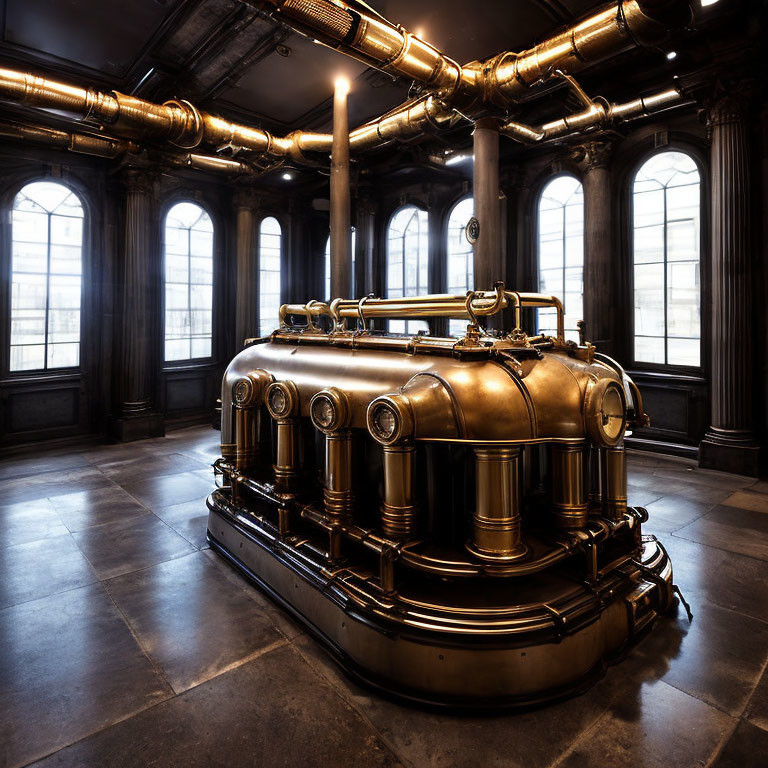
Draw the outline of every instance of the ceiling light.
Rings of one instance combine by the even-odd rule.
[[[348,94],[350,87],[350,83],[347,78],[342,76],[337,78],[334,83],[335,91],[343,95]]]
[[[293,174],[289,172],[286,172],[282,174],[282,179],[288,181],[292,180],[294,178]]]
[[[445,159],[445,166],[453,165],[472,159],[472,154],[463,154],[454,154]]]
[[[719,0],[701,0],[701,7],[705,7],[716,4]]]
[[[670,51],[666,53],[666,57],[669,61],[674,60],[677,56],[677,52],[675,51]]]

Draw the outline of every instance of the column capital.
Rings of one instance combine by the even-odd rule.
[[[587,142],[574,148],[572,155],[573,160],[578,164],[581,170],[585,173],[596,169],[607,168],[610,163],[613,152],[613,142],[601,139]]]
[[[235,190],[232,199],[234,206],[238,208],[247,208],[255,210],[258,206],[257,197],[255,191],[249,188],[240,188]]]
[[[751,92],[747,87],[731,90],[712,99],[708,106],[707,113],[707,126],[709,130],[716,126],[742,122],[747,119],[751,98]]]
[[[141,167],[133,166],[125,166],[120,173],[120,180],[126,191],[130,192],[150,194],[154,193],[154,187],[156,179],[156,174],[153,170]]]

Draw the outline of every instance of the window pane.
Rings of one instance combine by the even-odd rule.
[[[281,267],[282,231],[279,222],[273,217],[268,217],[261,221],[259,239],[259,325],[258,332],[260,336],[266,336],[278,327],[278,318],[281,301]]]
[[[458,202],[453,208],[449,217],[447,239],[447,293],[455,295],[464,294],[474,286],[473,272],[473,248],[466,236],[466,227],[473,214],[473,199],[469,197]],[[461,320],[450,320],[449,325],[449,336],[462,336],[466,335],[467,321]]]
[[[35,182],[25,186],[14,199],[11,221],[12,253],[11,280],[11,327],[10,370],[14,371],[77,366],[79,361],[83,210],[79,198],[64,185],[51,182]]]
[[[75,343],[49,343],[48,348],[48,353],[47,368],[76,367],[79,363],[79,344]]]
[[[583,194],[581,183],[574,177],[563,175],[554,178],[548,182],[542,191],[538,209],[538,240],[537,244],[539,287],[541,293],[557,296],[564,303],[566,338],[578,340],[577,324],[583,317],[583,263],[584,259]],[[556,334],[556,313],[552,310],[537,310],[537,327],[539,332],[551,335]]]
[[[636,265],[634,272],[634,312],[635,334],[645,336],[664,336],[665,323],[664,304],[664,264],[653,264],[651,265]]]
[[[664,342],[664,337],[645,337],[636,335],[635,340],[635,357],[637,361],[653,363],[665,363]]]
[[[16,346],[12,345],[10,348],[10,368],[12,371],[33,370],[39,370],[45,368],[45,344],[30,346]]]
[[[692,158],[682,152],[668,151],[656,154],[644,163],[635,176],[633,191],[633,244],[634,276],[635,360],[645,362],[700,366],[700,195],[699,172]]]
[[[429,247],[428,238],[428,219],[426,211],[411,205],[399,209],[391,219],[388,231],[387,256],[387,278],[386,293],[387,297],[414,296],[429,293],[428,269],[429,265],[428,256]],[[390,321],[388,327],[392,333],[415,333],[421,329],[428,329],[428,325],[420,321],[411,321],[403,323]]]
[[[164,240],[165,246],[165,361],[174,361],[210,357],[212,345],[213,246],[213,225],[207,212],[199,206],[190,202],[182,202],[173,206],[167,214]]]

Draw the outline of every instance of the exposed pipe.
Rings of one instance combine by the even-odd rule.
[[[141,148],[134,142],[106,137],[99,137],[78,133],[72,133],[44,127],[8,122],[0,122],[0,138],[21,141],[26,141],[47,146],[68,150],[74,152],[108,158],[115,158],[129,153],[134,154],[139,152]]]
[[[596,99],[584,110],[563,118],[538,126],[531,126],[512,120],[505,122],[501,127],[501,132],[505,135],[524,143],[537,143],[580,133],[592,128],[605,126],[639,117],[646,117],[682,101],[683,97],[677,89],[673,88],[642,98],[619,104],[610,103],[601,98]]]
[[[247,4],[269,13],[296,31],[378,69],[401,75],[451,95],[459,86],[462,76],[462,67],[429,43],[386,19],[364,4],[339,0],[241,0]]]
[[[475,62],[464,68],[473,70],[476,81],[481,83],[484,101],[504,105],[519,98],[533,85],[553,75],[558,70],[567,73],[577,72],[590,64],[621,53],[634,45],[654,45],[668,36],[670,29],[681,28],[692,19],[688,0],[620,0],[610,4],[579,23],[521,53],[505,52],[483,62]]]

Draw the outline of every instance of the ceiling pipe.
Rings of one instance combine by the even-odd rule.
[[[66,111],[108,126],[111,132],[130,138],[165,141],[183,149],[194,149],[205,144],[216,150],[230,149],[236,153],[247,152],[279,158],[289,158],[300,163],[311,163],[316,156],[331,154],[332,134],[309,132],[298,130],[282,137],[248,126],[231,122],[198,109],[189,102],[174,100],[157,104],[116,92],[106,93],[37,76],[31,73],[0,68],[0,98],[38,108]],[[399,138],[407,138],[444,127],[456,119],[456,114],[430,95],[411,100],[388,113],[352,131],[350,135],[350,150],[357,151],[379,147]]]
[[[577,72],[589,65],[619,54],[632,47],[656,45],[668,36],[671,31],[683,28],[692,18],[689,0],[620,0],[610,4],[573,26],[526,51],[518,53],[504,52],[484,62],[474,62],[465,68],[475,71],[475,80],[481,83],[484,100],[502,106],[514,101],[524,95],[530,87],[556,74]]]
[[[0,139],[32,143],[44,146],[102,158],[115,159],[129,154],[134,155],[143,151],[142,146],[136,142],[108,137],[65,131],[44,127],[12,122],[0,121]],[[234,175],[257,175],[257,171],[247,164],[223,158],[195,153],[164,154],[163,158],[171,165],[207,171],[228,173]]]
[[[453,94],[462,82],[462,68],[458,63],[424,40],[387,20],[363,3],[334,0],[240,0],[267,13],[291,28],[321,43],[361,61],[369,66],[419,82],[446,95]]]
[[[534,85],[552,76],[557,69],[570,73],[636,46],[656,45],[672,31],[681,28],[692,19],[689,0],[615,0],[575,25],[523,52],[505,51],[487,60],[472,62],[462,67],[434,46],[382,17],[363,3],[339,0],[240,0],[269,14],[295,30],[371,66],[421,83],[437,95],[463,109],[482,103],[504,106],[520,98]]]
[[[7,139],[38,144],[79,153],[112,159],[128,154],[136,154],[142,149],[134,142],[106,137],[99,137],[78,133],[71,133],[54,129],[11,122],[2,121],[0,125],[0,139]]]
[[[619,104],[610,103],[601,98],[594,100],[587,109],[566,117],[538,126],[529,126],[518,121],[511,120],[501,124],[501,133],[523,143],[537,143],[559,138],[580,134],[590,129],[605,127],[609,125],[639,117],[647,117],[669,107],[683,102],[683,97],[679,91],[673,88],[642,98]]]

